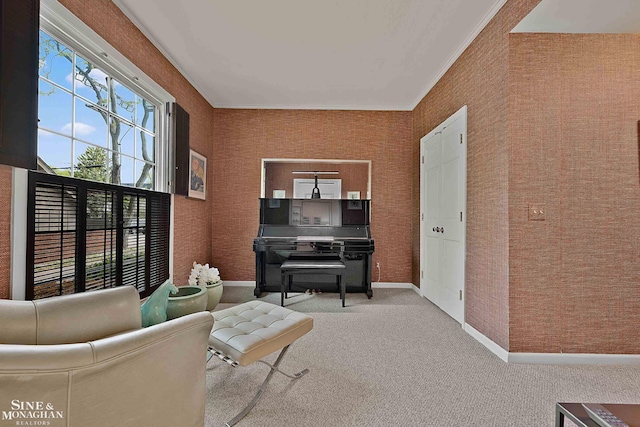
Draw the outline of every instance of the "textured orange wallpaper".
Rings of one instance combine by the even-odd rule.
[[[585,34],[511,34],[509,115],[511,148],[510,175],[510,350],[522,352],[606,353],[640,353],[640,334],[637,326],[640,322],[640,186],[639,157],[640,83],[640,35]],[[546,221],[527,221],[528,203],[546,203]]]
[[[382,281],[411,282],[411,235],[410,231],[411,211],[411,173],[412,163],[410,139],[411,129],[411,112],[348,111],[291,110],[250,110],[214,109],[214,154],[210,164],[213,169],[213,191],[215,198],[211,214],[213,225],[213,260],[224,280],[255,280],[255,258],[252,245],[258,229],[261,174],[261,158],[296,158],[372,160],[371,230],[375,243],[374,264],[380,262]],[[373,281],[378,279],[377,270],[373,269]]]
[[[413,231],[412,235],[413,283],[419,284],[419,247],[420,175],[419,158],[421,138],[464,105],[468,106],[467,139],[468,143],[467,190],[467,241],[465,295],[465,322],[469,324],[505,349],[509,349],[509,191],[508,187],[509,167],[507,92],[509,42],[508,33],[541,0],[509,0],[441,79],[413,111],[412,157],[413,161]]]

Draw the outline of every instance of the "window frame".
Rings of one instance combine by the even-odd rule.
[[[169,106],[175,103],[175,98],[76,16],[55,0],[40,0],[40,24],[38,31],[42,29],[112,76],[126,85],[156,106],[156,146],[155,150],[156,170],[154,179],[156,192],[172,193],[173,179],[172,169],[174,161],[172,147],[174,143],[169,115]],[[28,169],[13,167],[12,175],[11,283],[10,298],[16,300],[26,300],[26,273],[27,231]],[[175,195],[171,194],[169,218],[169,278],[173,277],[174,219]],[[121,186],[126,189],[131,187]]]

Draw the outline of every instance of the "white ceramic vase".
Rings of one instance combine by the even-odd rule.
[[[219,281],[211,284],[206,284],[206,289],[208,297],[208,302],[206,308],[207,311],[213,311],[220,301],[223,291],[223,283],[220,279]]]
[[[178,294],[169,294],[167,308],[167,320],[174,319],[189,314],[206,310],[208,299],[205,287],[187,285],[185,286],[178,287]]]

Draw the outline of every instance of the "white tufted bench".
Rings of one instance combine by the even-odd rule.
[[[313,328],[313,318],[307,315],[293,311],[289,309],[261,301],[251,301],[226,309],[213,312],[215,320],[209,339],[209,352],[233,366],[245,366],[258,361],[267,365],[271,368],[265,380],[256,395],[246,408],[225,425],[232,426],[242,419],[255,405],[275,371],[279,372],[293,379],[297,379],[308,373],[307,369],[292,375],[287,374],[277,369],[289,346],[296,340],[304,335]],[[273,365],[260,359],[278,350],[282,350]]]

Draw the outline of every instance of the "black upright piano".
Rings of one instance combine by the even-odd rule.
[[[346,264],[345,276],[347,292],[363,292],[372,298],[371,279],[371,260],[374,249],[374,241],[371,237],[370,228],[370,200],[318,199],[275,199],[261,198],[260,203],[260,223],[257,236],[254,240],[253,249],[256,255],[256,286],[253,294],[257,297],[263,292],[280,292],[281,275],[280,264],[289,259],[340,259]],[[295,291],[296,285],[306,288],[320,289],[324,291],[337,291],[334,280],[326,275],[296,277],[292,290]]]

